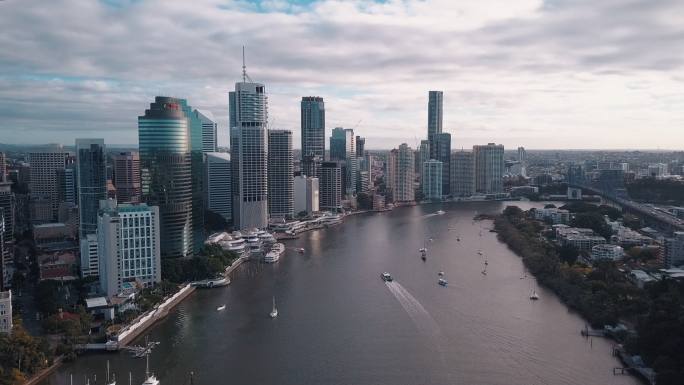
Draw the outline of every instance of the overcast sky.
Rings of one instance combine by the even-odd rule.
[[[248,73],[253,80],[267,84],[270,127],[294,130],[295,147],[299,147],[299,103],[303,95],[315,95],[325,97],[328,134],[334,126],[355,127],[357,134],[367,137],[367,148],[392,148],[404,141],[413,146],[426,135],[428,90],[444,90],[444,130],[451,133],[453,149],[489,142],[532,148],[607,148],[684,149],[684,0],[502,0],[304,1],[132,0],[124,1],[50,0],[1,0],[0,9],[0,143],[72,143],[76,137],[102,137],[111,144],[137,144],[137,119],[156,94],[186,98],[193,107],[212,111],[219,123],[219,145],[227,145],[227,94],[241,77],[241,46],[246,45]]]

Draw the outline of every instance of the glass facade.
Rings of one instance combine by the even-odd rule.
[[[76,139],[77,188],[78,194],[79,220],[79,237],[83,239],[86,235],[95,233],[97,229],[97,219],[100,200],[104,200],[107,196],[106,187],[107,176],[106,175],[106,156],[105,152],[104,139]]]

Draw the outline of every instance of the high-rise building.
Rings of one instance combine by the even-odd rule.
[[[443,195],[442,190],[442,177],[443,167],[442,162],[432,159],[423,164],[422,178],[422,188],[423,198],[427,200],[441,200]]]
[[[323,209],[335,211],[341,207],[342,187],[342,173],[341,168],[338,162],[323,162],[321,166],[321,179],[319,180],[320,204],[320,208]]]
[[[113,157],[113,163],[114,169],[113,182],[116,189],[118,203],[139,203],[142,199],[140,164],[140,156],[138,152],[118,152]]]
[[[450,195],[450,172],[451,150],[451,134],[442,132],[433,135],[433,142],[430,146],[431,151],[434,153],[433,159],[441,161],[443,165],[442,172],[443,170],[442,187],[442,191],[443,195]]]
[[[299,214],[301,212],[306,212],[306,215],[311,215],[315,212],[319,211],[319,179],[314,177],[308,177],[304,175],[299,175],[294,178],[294,210],[295,214]]]
[[[196,219],[196,212],[198,208],[194,207],[196,187],[193,183],[193,158],[191,152],[201,136],[201,126],[198,120],[191,118],[191,110],[184,99],[158,96],[142,116],[138,116],[140,162],[143,200],[150,205],[159,206],[160,235],[164,242],[159,246],[162,258],[186,257],[193,255],[203,245],[203,239],[199,239],[203,223]]]
[[[213,152],[217,152],[217,124],[215,119],[212,113],[208,111],[200,110],[196,109],[192,112],[201,123],[202,131],[201,130],[202,141],[202,145],[201,145],[203,153]]]
[[[290,218],[294,216],[294,202],[293,181],[294,171],[292,141],[292,132],[288,130],[269,130],[268,135],[268,198],[269,214],[271,218]]]
[[[11,290],[7,291],[0,291],[0,333],[11,334],[13,325],[12,320],[13,315],[12,308],[12,294]]]
[[[59,203],[65,203],[76,206],[78,205],[77,176],[77,167],[75,162],[71,164],[67,163],[66,167],[61,170],[57,170],[57,177],[59,185],[58,196]]]
[[[308,96],[310,97],[302,97],[301,104],[301,141],[302,169],[305,175],[312,176],[317,176],[320,169],[320,163],[325,159],[325,105],[322,97]]]
[[[57,171],[64,170],[68,153],[63,151],[61,146],[50,146],[52,147],[39,152],[31,152],[27,155],[30,166],[30,180],[29,185],[31,200],[31,221],[39,223],[52,221],[56,219],[59,205],[59,187]]]
[[[365,154],[365,138],[357,135],[355,144],[356,146],[356,157],[359,158],[363,158]]]
[[[5,154],[2,152],[0,152],[0,183],[5,181],[7,180],[7,176],[6,163],[7,162]]]
[[[674,232],[672,237],[665,239],[665,256],[664,260],[666,268],[679,267],[684,267],[684,232],[678,231]]]
[[[387,185],[391,191],[394,202],[412,202],[415,200],[414,181],[415,176],[414,171],[414,152],[405,142],[396,149],[390,151],[388,162],[388,168],[387,172],[388,180]]]
[[[504,156],[504,146],[490,143],[486,145],[477,145],[473,147],[475,163],[475,188],[478,193],[489,194],[501,193],[503,190]]]
[[[98,220],[97,238],[98,242],[98,253],[100,257],[99,270],[99,278],[101,287],[106,296],[111,298],[121,291],[123,282],[139,281],[148,288],[161,281],[160,240],[160,224],[159,211],[157,207],[144,204],[127,204],[117,205],[115,200],[102,201],[102,206]]]
[[[467,197],[472,196],[475,192],[475,164],[473,152],[458,151],[451,154],[451,176],[450,180],[451,186],[450,190],[453,197]]]
[[[346,160],[347,152],[347,141],[346,134],[345,130],[341,127],[335,127],[332,131],[330,139],[330,161],[342,161]]]
[[[106,199],[107,193],[106,159],[105,150],[104,139],[76,139],[76,161],[79,216],[79,237],[83,238],[88,234],[92,234],[96,232],[97,228],[97,218],[99,206],[99,201]]]
[[[267,122],[267,97],[264,85],[259,83],[246,82],[246,73],[242,82],[235,83],[235,91],[229,93],[231,157],[231,167],[233,202],[232,206],[234,226],[239,229],[256,228],[265,228],[268,224],[268,162],[267,153],[268,147]]]
[[[429,91],[428,112],[428,139],[430,143],[430,159],[437,159],[434,146],[432,145],[433,139],[433,135],[441,133],[443,129],[443,91]]]
[[[14,260],[14,246],[15,240],[14,235],[16,220],[16,201],[14,193],[11,190],[11,182],[0,182],[0,219],[3,223],[0,226],[0,290],[6,285],[10,282],[12,269]]]
[[[99,274],[99,266],[100,262],[98,254],[98,235],[94,234],[88,234],[84,237],[80,239],[80,263],[81,277],[98,276]]]
[[[430,142],[427,140],[421,140],[419,149],[418,153],[416,157],[417,162],[416,163],[416,173],[421,175],[422,171],[423,165],[426,161],[430,160]]]
[[[213,153],[206,153],[207,182],[207,208],[211,211],[223,217],[228,224],[232,221],[231,161],[230,154],[226,153],[213,152]]]
[[[520,164],[520,175],[524,177],[528,176],[526,172],[527,168],[527,162],[526,151],[524,147],[518,147],[517,151],[518,153],[518,159],[517,159]]]

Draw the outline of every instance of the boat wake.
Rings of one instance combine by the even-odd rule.
[[[407,291],[402,285],[395,281],[385,282],[390,291],[395,297],[407,313],[420,332],[435,336],[440,335],[440,329],[433,317],[431,316],[418,300]]]

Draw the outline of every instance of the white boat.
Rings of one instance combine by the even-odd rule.
[[[442,271],[440,271],[439,273],[438,271],[438,276],[442,277],[446,274]]]
[[[151,353],[151,352],[148,347],[148,350],[145,355],[146,357],[146,368],[145,381],[141,384],[144,385],[160,385],[160,382],[153,373],[150,372],[149,367],[149,357]]]
[[[217,311],[222,311],[226,309],[226,305],[224,304],[216,308]]]
[[[418,251],[421,253],[425,253],[427,250],[427,249],[423,247],[424,248],[420,248]]]
[[[273,305],[272,310],[269,314],[270,318],[274,319],[275,318],[278,316],[278,311],[276,306],[275,297],[273,297]]]
[[[536,293],[536,289],[530,296],[530,300],[537,300],[539,299],[539,295]]]
[[[441,210],[440,210],[436,211],[437,216],[438,215],[442,215],[445,214],[445,211]]]
[[[270,251],[264,256],[264,262],[269,263],[273,263],[277,262],[283,253],[285,249],[285,248],[284,244],[280,243],[275,243],[272,247]]]
[[[449,284],[448,283],[444,278],[440,278],[438,281],[438,284],[445,287]]]
[[[259,239],[264,243],[268,244],[272,244],[277,242],[276,238],[270,233],[266,231],[260,230],[258,233]]]
[[[393,281],[393,277],[387,272],[383,272],[381,275],[382,280],[386,282],[390,282]]]
[[[478,251],[477,254],[479,255],[483,255],[483,252],[482,251]]]
[[[300,254],[304,254],[305,253],[305,249],[303,248],[298,248],[297,250]]]

